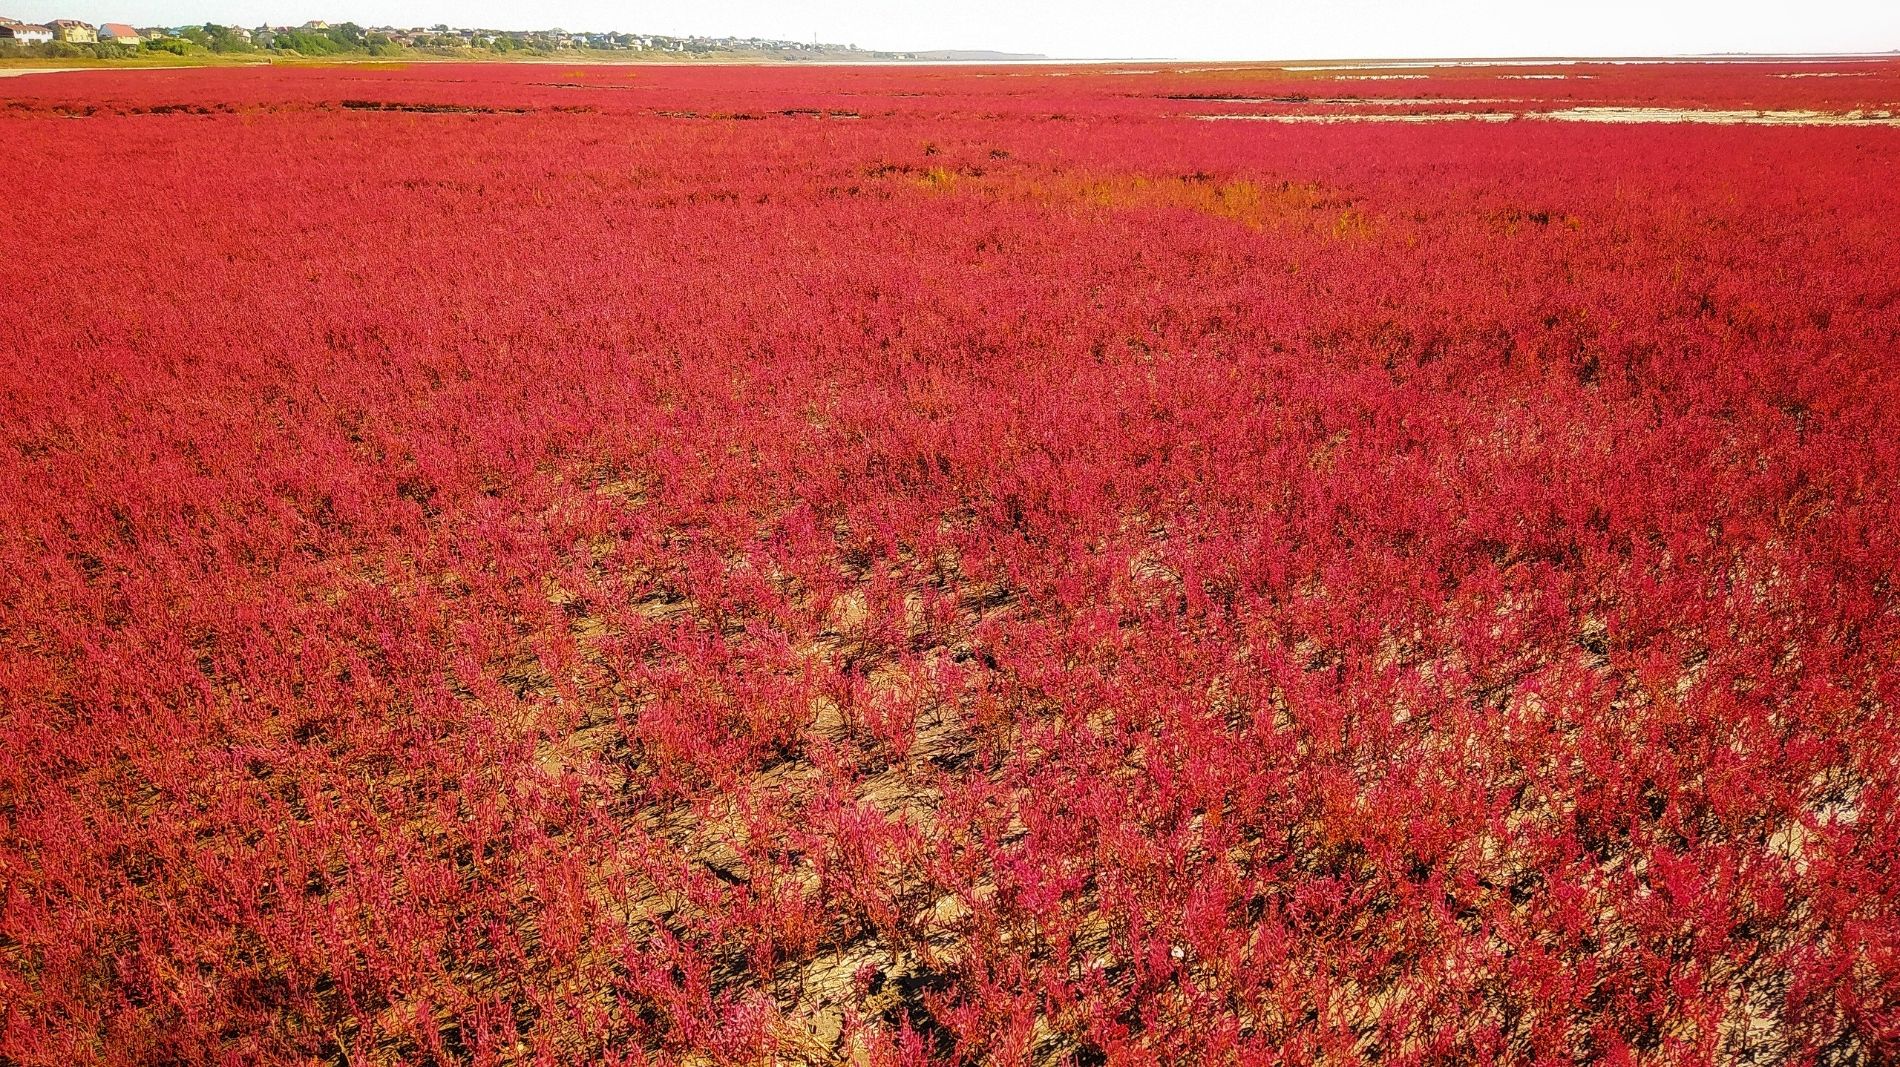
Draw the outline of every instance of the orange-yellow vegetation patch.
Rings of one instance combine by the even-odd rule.
[[[1375,231],[1374,220],[1348,196],[1317,183],[1218,178],[1206,175],[1166,176],[1135,174],[1068,174],[1037,178],[964,172],[934,166],[911,175],[916,185],[932,192],[978,194],[1006,200],[1030,201],[1058,209],[1065,207],[1113,211],[1178,209],[1235,222],[1254,230],[1289,228],[1318,230],[1342,239],[1368,237]]]

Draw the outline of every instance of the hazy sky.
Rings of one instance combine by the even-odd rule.
[[[373,24],[548,28],[811,39],[882,49],[981,48],[1043,53],[1059,57],[1288,58],[1346,57],[1671,54],[1740,51],[1884,51],[1900,48],[1900,0],[1404,0],[1257,0],[1251,3],[1183,0],[780,0],[689,0],[666,3],[554,0],[525,4],[489,0],[0,0],[0,14],[37,21],[58,17],[168,25],[213,21],[243,25],[298,23],[313,18]]]

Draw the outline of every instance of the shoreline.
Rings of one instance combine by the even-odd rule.
[[[223,58],[195,57],[181,61],[153,62],[142,59],[65,61],[29,59],[0,59],[0,79],[42,73],[220,68],[393,66],[462,64],[485,65],[541,65],[680,68],[726,66],[817,68],[1111,67],[1137,64],[1189,74],[1199,70],[1266,68],[1293,74],[1319,74],[1361,70],[1415,70],[1566,66],[1809,64],[1900,62],[1900,52],[1875,53],[1814,53],[1662,56],[1318,59],[1268,59],[1220,60],[1145,58],[1062,58],[971,60],[824,59],[810,60],[747,56],[712,57],[701,59],[641,59],[593,55],[557,56],[387,56]]]

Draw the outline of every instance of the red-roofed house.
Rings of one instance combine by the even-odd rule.
[[[106,42],[130,45],[136,45],[141,41],[137,30],[130,25],[117,23],[107,23],[100,26],[98,30],[98,39],[102,42]]]

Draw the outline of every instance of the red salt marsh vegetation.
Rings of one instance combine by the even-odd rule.
[[[1900,1057],[1900,619],[1896,615],[1900,280],[1900,62],[1441,69],[363,67],[62,73],[9,79],[0,99],[0,949],[0,1064],[483,1064],[1870,1063]],[[1627,124],[1535,118],[1577,108],[1828,117],[1832,124]],[[1345,115],[1506,114],[1426,123],[1195,121],[1206,114]]]

